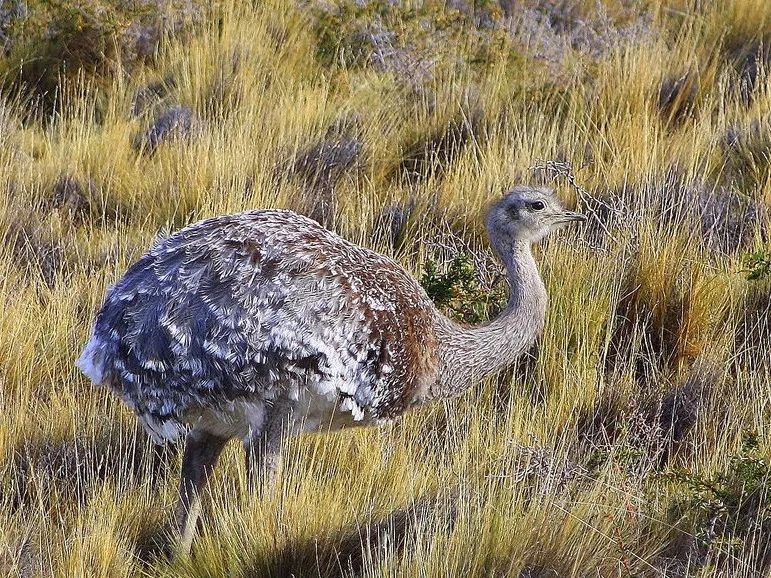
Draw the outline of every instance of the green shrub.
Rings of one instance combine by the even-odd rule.
[[[755,433],[745,432],[741,452],[731,457],[726,469],[710,476],[687,470],[672,471],[662,477],[675,483],[679,495],[671,511],[675,518],[686,521],[692,528],[692,532],[703,555],[716,563],[735,557],[743,552],[756,552],[759,565],[771,552],[771,543],[768,539],[771,528],[771,463],[759,450],[759,440]]]
[[[497,282],[488,288],[484,287],[480,279],[471,256],[466,252],[457,254],[445,271],[441,273],[436,261],[428,260],[425,265],[421,283],[428,295],[438,307],[454,318],[467,323],[479,323],[485,321],[502,310],[506,302],[506,292],[505,283]]]
[[[745,256],[745,263],[748,268],[746,271],[748,280],[759,280],[771,276],[771,251],[758,250]]]

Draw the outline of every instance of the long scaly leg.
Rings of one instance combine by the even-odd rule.
[[[253,491],[261,485],[260,480],[266,488],[274,484],[281,464],[281,446],[292,416],[293,408],[290,402],[279,401],[270,407],[269,414],[266,418],[262,428],[257,429],[245,440],[244,445],[246,456],[246,469],[249,489]]]
[[[201,493],[228,439],[210,434],[202,430],[192,430],[187,436],[183,457],[179,496],[175,516],[180,538],[178,551],[181,556],[189,553],[194,535],[196,523],[201,509]]]

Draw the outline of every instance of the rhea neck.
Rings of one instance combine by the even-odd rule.
[[[547,295],[531,250],[531,242],[520,240],[497,241],[493,238],[493,246],[506,267],[510,291],[507,307],[497,318],[483,325],[470,327],[458,324],[444,317],[440,334],[439,360],[440,372],[432,397],[437,398],[453,397],[463,392],[477,382],[507,366],[530,347],[542,331],[546,309]]]

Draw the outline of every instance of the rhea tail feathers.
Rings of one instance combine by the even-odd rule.
[[[95,386],[109,386],[136,414],[145,429],[155,443],[160,444],[175,440],[187,430],[186,426],[176,419],[160,419],[148,412],[141,411],[122,391],[118,391],[107,382],[105,367],[105,354],[104,347],[96,336],[92,335],[76,362],[76,366],[90,379]]]
[[[104,356],[103,349],[95,335],[92,335],[76,362],[77,367],[96,385],[105,385]]]

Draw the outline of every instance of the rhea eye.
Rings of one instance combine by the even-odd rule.
[[[544,202],[540,201],[535,201],[531,203],[529,203],[529,207],[531,210],[538,211],[545,209],[546,205]]]

